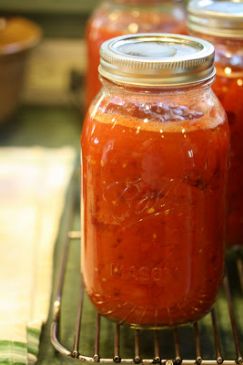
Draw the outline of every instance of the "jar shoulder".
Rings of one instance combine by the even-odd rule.
[[[123,125],[128,124],[134,127],[140,127],[144,129],[159,129],[163,128],[168,129],[182,128],[185,126],[193,130],[205,128],[213,128],[220,124],[227,123],[226,114],[219,100],[211,89],[203,90],[199,90],[177,91],[165,93],[148,93],[141,94],[134,92],[126,92],[119,90],[106,91],[107,89],[103,88],[91,106],[86,119],[100,121],[111,124],[114,123]]]

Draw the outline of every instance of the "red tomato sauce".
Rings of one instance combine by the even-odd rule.
[[[243,245],[243,70],[234,70],[232,67],[228,68],[233,73],[241,71],[241,77],[233,77],[227,76],[219,65],[217,68],[217,76],[216,81],[213,86],[214,91],[220,100],[227,113],[231,134],[231,147],[230,166],[228,188],[228,209],[227,232],[227,236],[226,241],[228,245]]]
[[[182,107],[153,106],[148,114],[133,105],[124,106],[108,103],[104,107],[100,107],[94,117],[87,116],[83,129],[82,144],[83,198],[84,241],[82,257],[83,275],[88,294],[100,313],[116,321],[143,326],[173,325],[196,320],[209,311],[213,303],[222,278],[223,266],[224,186],[228,148],[228,128],[222,112],[220,121],[215,122],[213,109],[205,116]],[[181,115],[181,121],[173,121],[173,115]],[[141,123],[145,116],[149,119],[148,123]]]

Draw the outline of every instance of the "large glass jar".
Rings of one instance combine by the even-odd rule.
[[[215,1],[199,1],[197,0],[190,3],[189,8],[189,25],[190,31],[194,34],[209,40],[215,45],[216,53],[216,62],[217,76],[213,88],[227,113],[231,134],[231,150],[230,167],[228,189],[228,212],[226,241],[229,246],[236,245],[243,245],[243,142],[243,41],[243,2]]]
[[[196,320],[209,311],[215,299],[223,275],[225,211],[225,190],[229,137],[225,113],[211,89],[214,73],[213,61],[214,55],[213,46],[205,41],[185,36],[156,34],[119,37],[104,43],[101,49],[100,73],[102,77],[103,87],[98,97],[91,107],[84,124],[81,140],[82,156],[82,227],[83,231],[82,260],[82,271],[88,295],[100,313],[114,320],[136,326],[152,326],[173,325]]]
[[[99,54],[100,47],[103,42],[113,37],[125,34],[147,32],[160,32],[177,33],[181,34],[186,32],[185,14],[182,1],[178,0],[107,0],[102,2],[92,16],[88,23],[86,35],[88,55],[86,87],[86,107],[88,107],[93,99],[101,88],[101,84],[98,78]]]

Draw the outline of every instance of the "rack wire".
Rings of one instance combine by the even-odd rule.
[[[204,326],[203,320],[194,323],[185,327],[177,327],[170,329],[171,341],[165,345],[173,350],[173,355],[169,357],[165,357],[163,353],[164,348],[163,344],[163,340],[168,340],[168,334],[167,330],[156,330],[144,331],[130,328],[110,322],[109,324],[112,328],[109,339],[112,344],[113,352],[110,357],[103,356],[100,344],[102,337],[102,323],[107,320],[95,312],[94,318],[93,351],[89,354],[84,354],[79,346],[86,329],[84,325],[85,319],[84,307],[85,291],[81,281],[80,295],[77,310],[75,322],[73,330],[73,343],[69,347],[62,343],[60,332],[62,312],[62,305],[64,293],[64,285],[70,246],[74,243],[79,244],[80,238],[80,232],[76,231],[70,231],[64,244],[56,294],[53,305],[53,318],[51,328],[51,341],[54,347],[61,355],[84,362],[91,363],[103,363],[110,364],[114,363],[131,364],[192,365],[216,365],[220,364],[227,365],[243,365],[243,358],[241,350],[242,330],[240,326],[239,315],[242,319],[243,267],[243,260],[242,251],[235,252],[233,260],[233,265],[237,278],[232,280],[238,282],[238,290],[235,294],[235,290],[232,286],[231,273],[230,265],[226,265],[226,273],[223,281],[222,290],[227,317],[223,321],[228,323],[226,330],[224,328],[224,336],[228,337],[225,346],[233,348],[231,357],[225,357],[225,349],[222,345],[222,332],[221,315],[217,308],[217,303],[207,316],[209,324],[209,333],[212,338],[212,351],[206,352],[202,349],[205,338],[202,334]],[[123,350],[122,341],[122,331],[125,331],[125,336],[129,338],[129,342],[132,352],[132,356],[128,357]],[[185,344],[182,343],[187,335],[190,349],[190,354],[183,355]],[[235,299],[234,294],[240,303],[236,316]],[[188,336],[189,328],[192,333],[192,337]],[[142,348],[146,344],[146,351]]]

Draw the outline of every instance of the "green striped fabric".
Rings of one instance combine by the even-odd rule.
[[[26,327],[26,335],[25,340],[23,337],[23,341],[0,340],[0,365],[10,364],[34,364],[37,360],[39,349],[39,345],[41,330],[41,323],[37,326],[33,327]],[[15,326],[20,326],[24,328],[25,325],[20,323]]]
[[[38,354],[39,344],[41,329],[39,328],[29,328],[31,327],[27,328],[27,348],[28,354],[32,356],[34,358],[36,358]]]
[[[15,341],[6,341],[2,340],[1,342],[0,340],[0,364],[8,365],[13,364],[19,365],[22,364],[27,364],[27,348],[26,343],[19,342]]]

